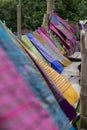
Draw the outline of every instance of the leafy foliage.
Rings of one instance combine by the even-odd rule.
[[[30,31],[31,30],[34,30],[39,26],[42,24],[43,16],[46,11],[46,0],[21,0],[22,2],[22,26],[28,27]],[[87,18],[87,0],[55,0],[54,4],[55,6],[55,13],[56,11],[59,15],[60,16],[65,19],[77,21],[81,19],[85,19],[86,16]],[[17,15],[16,17],[17,12],[16,10],[18,2],[18,0],[0,0],[0,18],[3,22],[5,19],[6,24],[10,29],[11,27],[13,31],[16,31]]]

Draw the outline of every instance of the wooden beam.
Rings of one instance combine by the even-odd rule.
[[[81,106],[80,104],[81,114],[81,119],[80,130],[84,130],[82,129],[86,130],[87,128],[87,30],[83,30],[82,32],[81,30],[81,39],[80,37],[81,41],[81,52],[82,56],[81,71],[81,91],[80,98],[80,102]]]

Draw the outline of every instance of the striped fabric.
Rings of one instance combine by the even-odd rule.
[[[65,35],[67,39],[70,40],[71,44],[72,43],[76,42],[75,36],[63,26],[63,25],[58,19],[55,15],[52,15],[51,21],[51,25],[52,23],[54,27],[55,26],[58,30],[64,34],[64,37]]]
[[[67,46],[66,40],[55,27],[50,23],[50,28],[62,41],[62,42],[67,49],[70,49],[70,45],[68,44]]]
[[[55,45],[60,51],[64,56],[66,53],[66,52],[61,41],[61,39],[60,41],[58,37],[56,37],[55,33],[54,35],[50,29],[50,36],[52,40]]]
[[[43,32],[39,30],[40,34],[37,33],[37,32],[34,32],[34,34],[37,39],[47,50],[49,50],[50,53],[64,66],[68,66],[69,64],[71,64],[71,61],[66,58],[66,57],[64,57],[60,52],[57,51],[53,47],[49,45],[49,43],[46,40],[44,40],[42,36],[44,36],[44,37],[47,36]],[[40,35],[40,34],[42,34]]]
[[[61,92],[71,105],[75,105],[74,104],[79,98],[79,96],[72,86],[70,82],[68,81],[54,70],[44,62],[37,57],[38,56],[33,55],[33,57],[34,57],[36,62],[40,65],[45,72],[45,73],[56,87],[57,88],[58,88],[60,92]]]
[[[0,46],[0,130],[58,130],[58,128],[51,118],[50,117],[46,110],[44,109],[43,108],[39,101],[30,90],[30,86],[25,83],[24,79],[22,77],[15,68],[15,67],[8,57],[2,49]],[[27,87],[29,86],[29,88]],[[46,124],[47,122],[47,126]]]
[[[52,46],[58,53],[58,54],[62,54],[61,53],[57,47],[55,45],[50,38],[50,37],[44,27],[39,27],[37,30],[38,34],[39,32],[40,34],[45,40],[46,42],[47,40],[48,44]]]
[[[22,44],[22,45],[30,56],[31,56],[32,59],[35,63],[38,68],[43,76],[44,76],[49,85],[49,87],[53,93],[54,95],[61,107],[64,112],[69,119],[70,121],[74,119],[75,119],[76,115],[76,111],[67,101],[62,95],[58,89],[49,77],[45,72],[44,69],[47,67],[46,64],[43,64],[45,63],[40,61],[42,60],[38,60],[38,58],[28,49]]]
[[[67,29],[73,33],[75,33],[75,29],[71,26],[67,23],[69,22],[67,22],[60,17],[55,13],[52,14],[64,25]]]
[[[22,41],[24,45],[28,48],[29,48],[30,52],[31,50],[36,56],[37,54],[37,58],[38,57],[44,61],[47,62],[45,59],[39,52],[31,42],[27,36],[26,35],[22,35]]]
[[[63,68],[62,64],[60,64],[56,58],[50,53],[48,49],[43,46],[34,36],[32,33],[28,33],[30,34],[27,34],[27,36],[31,41],[34,45],[45,58],[57,72],[61,73],[62,72],[64,68]]]
[[[50,28],[59,38],[62,42],[63,46],[64,44],[65,50],[67,55],[70,55],[74,53],[75,49],[75,47],[72,47],[75,45],[71,45],[69,39],[68,41],[65,37],[64,39],[64,35],[63,35],[51,24],[50,23]]]
[[[74,130],[74,128],[72,127],[68,127],[70,126],[68,118],[66,118],[66,117],[58,104],[55,99],[45,82],[43,82],[42,78],[39,73],[39,72],[37,73],[34,65],[29,57],[28,56],[28,60],[24,54],[24,51],[16,41],[17,40],[13,40],[15,41],[14,43],[10,36],[9,35],[13,36],[13,35],[10,34],[10,35],[7,32],[5,29],[5,26],[4,28],[0,22],[0,46],[4,49],[6,53],[13,62],[15,66],[18,71],[23,77],[27,83],[30,88],[30,85],[33,92],[38,98],[41,102],[41,103],[43,106],[48,112],[55,122],[59,127],[60,130]]]
[[[41,30],[45,34],[45,37],[42,35],[45,40],[48,41],[48,44],[50,44],[54,49],[61,53],[60,54],[62,53],[62,54],[65,54],[64,48],[62,46],[57,40],[55,44],[53,39],[52,39],[51,34],[52,34],[50,30],[49,35],[46,29],[44,27],[39,27],[36,31],[40,32],[38,30]],[[57,47],[55,48],[55,47]],[[58,48],[56,49],[56,48]],[[59,50],[59,51],[58,50]]]

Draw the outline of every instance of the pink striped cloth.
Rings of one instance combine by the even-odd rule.
[[[70,49],[70,47],[66,42],[66,41],[62,35],[60,34],[58,30],[56,30],[56,28],[51,24],[50,23],[50,28],[53,32],[57,34],[57,35],[62,41],[64,45],[67,49]]]
[[[61,53],[58,49],[54,44],[48,35],[46,31],[43,27],[39,27],[37,31],[37,32],[41,34],[41,36],[45,38],[48,42],[48,44],[50,44],[60,55]]]
[[[71,26],[64,20],[55,13],[52,14],[64,25],[67,29],[73,33],[75,33],[75,29]]]
[[[0,130],[58,130],[57,126],[55,124],[52,119],[49,115],[48,113],[42,106],[35,96],[31,91],[27,84],[25,82],[21,75],[18,73],[13,64],[5,53],[1,47],[0,49]]]

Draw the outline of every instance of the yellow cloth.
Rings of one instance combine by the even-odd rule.
[[[69,81],[67,80],[57,72],[49,66],[44,62],[38,58],[34,55],[33,56],[38,64],[40,65],[38,66],[42,66],[41,67],[45,72],[46,74],[54,85],[57,87],[55,88],[59,88],[58,89],[63,95],[71,105],[74,105],[77,100],[79,99],[79,95],[75,90]]]

